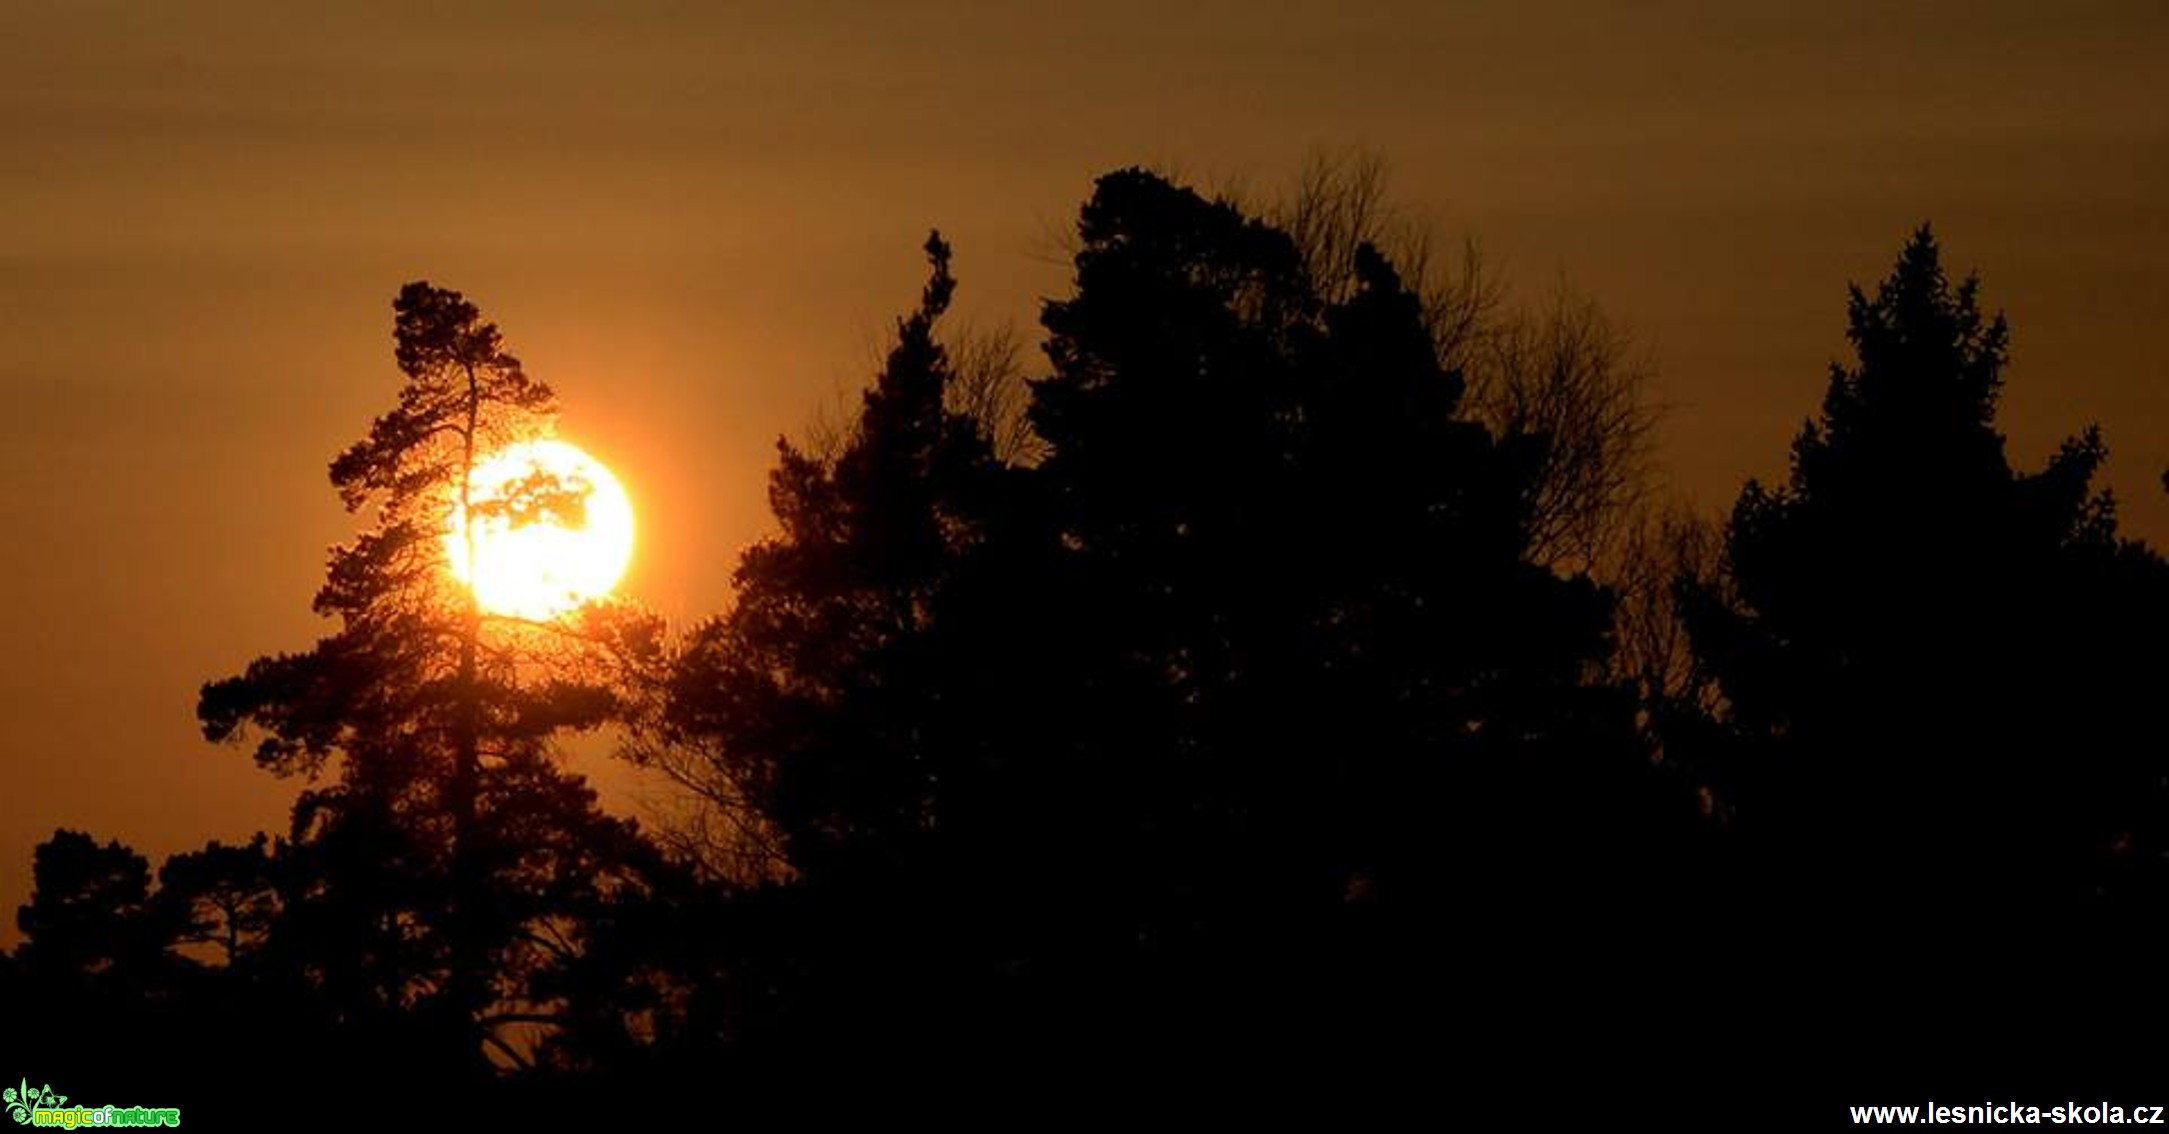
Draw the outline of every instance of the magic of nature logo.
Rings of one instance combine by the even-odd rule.
[[[24,1078],[15,1086],[0,1090],[0,1102],[6,1105],[9,1116],[18,1124],[71,1129],[82,1127],[135,1127],[180,1126],[180,1110],[176,1108],[119,1107],[68,1107],[68,1096],[56,1094],[49,1084],[33,1090]]]

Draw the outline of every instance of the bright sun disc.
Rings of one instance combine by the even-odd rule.
[[[633,513],[624,489],[605,466],[568,442],[548,439],[514,444],[478,461],[471,474],[470,495],[476,515],[472,535],[474,563],[470,570],[463,512],[455,501],[445,539],[451,574],[471,588],[483,610],[536,620],[548,620],[609,593],[626,571],[633,549]]]

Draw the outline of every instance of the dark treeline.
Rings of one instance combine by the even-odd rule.
[[[1578,1105],[1968,1101],[1979,1091],[2132,1092],[2156,1058],[2169,766],[2150,712],[2165,683],[2169,571],[2154,550],[2119,536],[2092,429],[2033,472],[2012,468],[1994,420],[2008,337],[1921,229],[1879,287],[1852,293],[1851,344],[1778,487],[1749,483],[1701,556],[1690,538],[1600,541],[1590,523],[1619,524],[1630,421],[1521,331],[1487,329],[1483,291],[1427,279],[1353,211],[1255,214],[1135,169],[1102,177],[1079,218],[1071,293],[1043,309],[1045,371],[1009,397],[939,330],[955,285],[938,235],[924,292],[855,415],[818,446],[782,445],[769,493],[778,529],[741,558],[730,611],[679,633],[628,607],[593,607],[560,627],[498,625],[442,578],[443,486],[555,405],[458,294],[411,284],[397,303],[402,399],[331,471],[371,529],[335,554],[318,606],[339,631],[205,687],[201,719],[211,737],[251,736],[267,769],[309,777],[286,833],[149,862],[123,846],[65,830],[41,847],[4,988],[41,1068],[180,1093],[319,1088],[353,1106],[452,1096],[507,1105],[677,1100],[892,1106],[853,1084],[914,1082],[916,1106],[967,1104],[997,1084],[1122,1099],[1154,1087],[1360,1099],[1418,1086],[1442,1108]],[[681,829],[653,832],[611,816],[549,756],[554,735],[610,724],[693,800]],[[525,507],[575,507],[539,485]]]

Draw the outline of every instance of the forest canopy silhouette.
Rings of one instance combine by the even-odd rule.
[[[546,426],[557,406],[466,296],[420,281],[397,294],[393,404],[330,470],[361,531],[333,551],[314,608],[334,627],[308,650],[264,656],[201,689],[201,728],[302,784],[288,829],[150,862],[121,844],[65,829],[41,846],[4,987],[60,1058],[358,1084],[536,1099],[601,1083],[659,1089],[694,1077],[760,1098],[790,1075],[908,1072],[953,1085],[992,1068],[1053,1079],[1180,1073],[1196,1059],[1239,1068],[1422,1064],[1424,1075],[1614,1078],[1655,1093],[1812,1075],[1809,1033],[1832,1027],[1865,1050],[1910,1047],[1907,1083],[2013,1059],[2145,1057],[2122,1008],[2157,991],[2168,772],[2153,722],[2169,576],[2155,550],[2119,535],[2100,431],[2088,426],[2034,472],[2013,467],[1994,419],[2012,333],[1920,228],[1879,286],[1851,291],[1848,340],[1778,486],[1749,482],[1721,524],[1664,528],[1641,503],[1635,373],[1591,308],[1516,323],[1474,277],[1399,258],[1366,209],[1249,209],[1137,168],[1101,176],[1076,220],[1071,288],[1043,307],[1040,369],[1015,375],[944,334],[957,282],[941,235],[926,238],[927,279],[850,419],[821,444],[780,443],[768,486],[775,528],[737,561],[729,609],[676,629],[627,601],[595,601],[555,621],[492,617],[445,570],[444,514],[483,453]],[[662,830],[608,814],[556,754],[563,736],[607,727],[688,800],[684,826]],[[1884,1005],[1927,1005],[1903,1036],[1858,1034]],[[564,485],[534,484],[534,510],[571,508]]]

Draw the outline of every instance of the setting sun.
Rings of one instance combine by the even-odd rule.
[[[609,469],[567,441],[547,439],[515,444],[477,462],[472,474],[474,564],[470,567],[462,510],[455,504],[444,540],[453,577],[471,586],[484,611],[535,620],[552,618],[609,593],[629,566],[635,527],[629,497]]]

